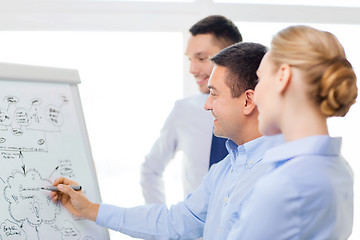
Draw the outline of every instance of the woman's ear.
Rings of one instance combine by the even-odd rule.
[[[277,89],[281,95],[283,93],[287,88],[288,87],[291,80],[292,72],[290,65],[286,64],[281,64],[278,71],[278,76],[276,84],[277,84]]]
[[[250,115],[256,107],[256,105],[254,101],[254,90],[250,89],[248,89],[243,93],[244,97],[244,110],[243,110],[245,115]]]

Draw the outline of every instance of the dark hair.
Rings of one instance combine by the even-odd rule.
[[[211,15],[201,20],[192,26],[189,31],[194,36],[201,34],[213,34],[216,38],[227,46],[229,46],[235,43],[242,41],[242,36],[235,24],[230,20],[220,15]]]
[[[239,97],[242,93],[249,89],[254,89],[258,81],[256,73],[257,70],[263,57],[267,51],[267,48],[261,44],[245,42],[246,43],[238,43],[233,45],[226,48],[221,51],[211,59],[216,65],[225,67],[227,71],[227,75],[225,81],[227,86],[231,89],[232,97],[235,98]]]

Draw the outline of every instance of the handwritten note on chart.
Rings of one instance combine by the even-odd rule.
[[[52,203],[49,191],[41,190],[41,187],[50,186],[56,178],[63,176],[74,179],[82,184],[85,193],[90,200],[96,201],[100,199],[94,168],[89,150],[87,139],[83,132],[83,117],[79,109],[78,93],[73,85],[57,83],[47,83],[12,81],[0,81],[0,218],[0,240],[91,240],[108,239],[107,232],[90,221],[76,218],[70,214],[58,203]]]

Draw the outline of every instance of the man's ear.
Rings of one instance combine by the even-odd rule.
[[[291,80],[292,72],[290,65],[286,64],[281,64],[279,69],[278,72],[277,85],[277,89],[280,94],[282,94],[287,88],[288,87]]]
[[[256,105],[254,101],[254,90],[250,89],[248,89],[243,93],[244,97],[244,110],[243,110],[245,115],[250,115],[256,107]]]

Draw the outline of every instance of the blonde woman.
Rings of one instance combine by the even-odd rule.
[[[259,180],[241,207],[239,218],[229,235],[229,239],[259,240],[300,239],[346,239],[351,235],[353,220],[353,177],[351,171],[340,153],[341,139],[328,136],[327,118],[333,116],[345,116],[357,96],[356,77],[351,65],[347,60],[343,48],[334,35],[305,26],[293,26],[280,31],[272,40],[270,51],[265,55],[257,72],[259,82],[255,90],[255,99],[259,112],[259,131],[266,136],[282,133],[287,143],[269,150],[265,155],[263,161],[272,165],[271,171]]]

